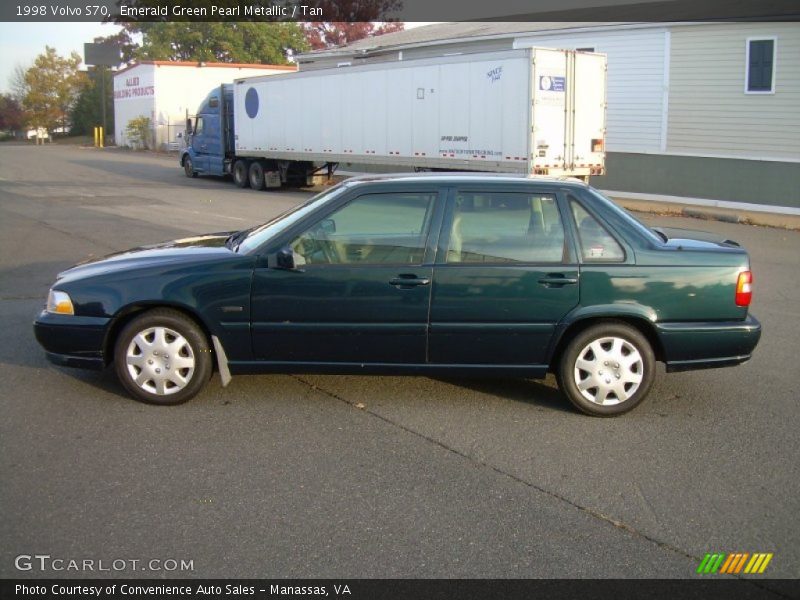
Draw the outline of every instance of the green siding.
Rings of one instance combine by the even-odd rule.
[[[606,159],[606,175],[591,178],[591,184],[599,189],[733,201],[800,208],[800,163],[646,154],[618,153],[608,153]]]

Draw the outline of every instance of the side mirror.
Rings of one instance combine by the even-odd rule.
[[[295,265],[294,252],[290,247],[286,246],[278,251],[276,255],[276,268],[287,270],[295,270]]]
[[[192,132],[193,130],[193,125],[192,120],[191,118],[187,118],[186,121],[186,131],[188,132]]]

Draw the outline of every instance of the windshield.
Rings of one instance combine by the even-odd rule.
[[[299,221],[323,203],[333,198],[347,188],[343,182],[314,196],[304,203],[292,208],[260,226],[242,232],[243,236],[235,248],[236,252],[247,253],[253,251],[275,235]]]
[[[661,244],[664,242],[663,238],[657,234],[627,211],[619,206],[614,202],[595,189],[590,187],[589,189],[591,193],[611,210],[640,233],[645,238],[656,243]]]

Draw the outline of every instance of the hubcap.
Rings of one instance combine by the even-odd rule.
[[[131,378],[139,387],[148,392],[159,395],[173,394],[186,387],[191,380],[195,367],[195,358],[189,342],[177,332],[167,327],[151,327],[138,333],[129,344],[126,354],[127,369]]]
[[[626,340],[618,337],[604,337],[591,342],[580,351],[574,367],[574,380],[582,396],[593,403],[606,406],[618,404],[627,400],[637,391],[642,381],[644,365],[641,355],[635,346]]]

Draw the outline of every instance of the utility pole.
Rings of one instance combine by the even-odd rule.
[[[102,128],[100,134],[100,147],[105,146],[106,128],[107,120],[106,111],[106,88],[105,79],[106,67],[115,67],[119,65],[121,60],[119,47],[115,44],[103,43],[86,43],[84,46],[84,54],[85,64],[97,67],[101,81],[101,112]]]
[[[99,69],[101,80],[101,104],[102,126],[103,146],[105,146],[106,126],[106,107],[107,101],[105,87],[105,66],[101,65]]]

